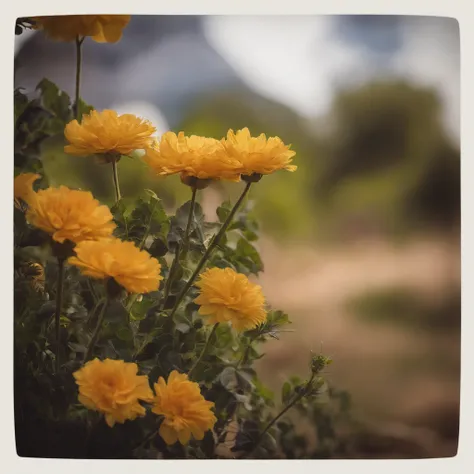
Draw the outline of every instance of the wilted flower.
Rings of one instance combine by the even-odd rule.
[[[86,240],[95,240],[110,237],[116,226],[113,222],[113,217],[108,207],[99,203],[89,191],[72,190],[64,186],[57,188],[48,188],[37,192],[29,201],[29,206],[26,217],[31,224],[49,233],[55,241],[62,243],[66,240],[76,243]]]
[[[38,292],[43,292],[45,283],[45,272],[44,268],[40,263],[36,262],[29,261],[21,264],[21,272],[24,277],[29,280],[33,289]]]
[[[21,201],[28,203],[28,202],[35,193],[33,189],[33,183],[42,177],[38,174],[32,173],[23,173],[14,178],[14,200],[16,207],[21,208]]]
[[[80,369],[73,373],[76,383],[79,387],[79,400],[86,408],[100,412],[105,415],[105,420],[109,426],[113,427],[115,423],[123,423],[127,420],[133,420],[139,416],[145,416],[145,409],[138,401],[150,402],[153,398],[153,393],[149,386],[148,377],[137,375],[138,367],[135,363],[127,363],[122,360],[116,360],[106,359],[102,361],[97,358],[88,362]]]
[[[232,129],[228,131],[227,138],[222,140],[226,153],[231,158],[237,160],[240,164],[240,171],[243,176],[260,175],[269,174],[281,169],[292,171],[297,170],[296,166],[290,164],[295,153],[289,146],[285,145],[279,137],[271,137],[267,139],[264,133],[256,137],[252,137],[247,127],[234,133]]]
[[[117,239],[89,242],[82,242],[75,247],[76,256],[69,257],[68,263],[78,266],[83,274],[96,279],[105,279],[112,278],[120,285],[131,293],[146,293],[158,290],[162,276],[160,275],[161,267],[160,263],[147,252],[136,247],[134,243]]]
[[[201,274],[196,286],[200,289],[200,295],[193,301],[200,306],[199,313],[207,318],[208,322],[212,324],[224,322],[230,322],[233,328],[239,331],[251,329],[264,322],[266,318],[266,312],[264,308],[265,300],[260,286],[250,282],[246,275],[238,273],[230,268],[210,268]]]
[[[213,402],[206,401],[202,395],[198,384],[189,380],[187,374],[181,374],[174,370],[170,373],[167,384],[162,376],[154,386],[156,395],[152,410],[155,414],[165,416],[159,430],[160,435],[169,446],[178,441],[184,445],[188,443],[192,435],[197,440],[202,440],[206,431],[211,430],[217,420],[210,408],[214,406]]]
[[[144,158],[145,162],[159,175],[165,176],[179,173],[183,179],[190,177],[202,179],[226,179],[236,181],[240,180],[238,169],[239,164],[236,160],[225,155],[223,146],[221,142],[212,138],[208,138],[194,135],[186,136],[180,131],[177,136],[174,132],[166,132],[159,142],[155,142],[152,147],[147,149]]]
[[[131,114],[118,115],[114,110],[104,110],[100,112],[92,110],[90,114],[83,115],[81,123],[74,119],[66,125],[64,134],[69,143],[64,149],[66,153],[77,156],[100,155],[109,155],[113,156],[128,155],[135,150],[147,148],[152,143],[153,135],[156,130],[150,122]],[[108,157],[104,157],[106,162]]]
[[[35,23],[35,28],[43,30],[51,39],[68,42],[76,40],[78,38],[89,36],[95,41],[101,43],[107,42],[114,43],[120,40],[122,35],[122,30],[126,27],[130,20],[130,15],[68,15],[64,16],[47,16],[33,17],[32,19]]]

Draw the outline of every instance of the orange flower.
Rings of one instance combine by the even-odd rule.
[[[297,167],[290,164],[295,153],[294,151],[290,150],[290,146],[285,145],[279,137],[271,137],[267,139],[264,133],[256,137],[251,137],[248,127],[234,133],[232,129],[228,131],[227,138],[222,140],[223,145],[228,156],[238,161],[241,167],[241,174],[247,176],[254,174],[269,174],[281,169],[289,171],[295,171]]]
[[[75,247],[76,256],[70,257],[68,262],[73,265],[78,266],[83,274],[96,279],[103,279],[112,278],[120,285],[131,293],[146,293],[158,290],[161,278],[161,266],[157,260],[144,250],[140,250],[133,242],[122,241],[118,239],[111,239],[91,242],[82,242]]]
[[[32,20],[36,23],[35,28],[43,30],[51,39],[69,42],[77,39],[89,36],[95,41],[101,43],[105,42],[114,43],[120,41],[122,34],[122,30],[126,27],[130,20],[130,15],[67,15],[65,16],[47,16],[33,17]]]
[[[195,284],[200,290],[199,296],[193,301],[200,306],[199,313],[204,316],[210,324],[225,322],[230,322],[233,328],[239,331],[251,329],[264,322],[266,318],[265,301],[261,287],[250,282],[246,275],[238,273],[230,268],[215,268],[208,269],[200,275],[200,280]]]
[[[167,384],[162,376],[154,386],[156,394],[152,410],[155,414],[165,416],[159,430],[160,435],[169,446],[178,441],[183,445],[187,444],[192,436],[197,440],[202,440],[206,431],[211,430],[217,420],[210,408],[214,406],[213,402],[206,401],[202,395],[198,384],[189,380],[187,374],[181,374],[174,370],[170,373]]]
[[[57,188],[50,188],[38,191],[33,197],[29,198],[29,206],[26,217],[31,224],[50,234],[55,241],[62,243],[67,240],[77,243],[84,240],[95,240],[110,237],[116,226],[113,222],[113,217],[108,207],[99,203],[90,192],[70,189],[64,186]]]
[[[115,423],[123,423],[127,420],[133,420],[139,416],[145,416],[145,409],[138,401],[152,402],[153,393],[149,386],[148,377],[137,375],[138,367],[135,363],[127,363],[122,360],[116,360],[106,359],[102,361],[97,358],[88,362],[80,369],[73,373],[76,383],[79,387],[79,400],[86,408],[100,412],[105,415],[105,420],[109,426],[113,427]]]
[[[16,207],[21,208],[21,201],[28,203],[35,194],[33,187],[33,183],[42,177],[38,174],[32,173],[23,173],[14,178],[14,201]]]
[[[240,179],[238,170],[239,162],[225,155],[222,143],[216,139],[192,135],[186,137],[182,131],[177,135],[172,132],[166,132],[162,137],[160,142],[154,143],[152,147],[147,149],[143,160],[159,175],[163,176],[180,173],[182,179],[193,177],[204,180],[209,179],[226,179],[236,181]]]
[[[156,130],[149,121],[141,119],[132,114],[118,115],[114,110],[104,110],[100,112],[92,110],[90,114],[83,115],[81,124],[77,120],[73,120],[66,125],[64,134],[70,144],[64,147],[64,151],[69,154],[79,156],[110,154],[127,155],[135,150],[147,148],[151,144],[153,139],[152,135]]]

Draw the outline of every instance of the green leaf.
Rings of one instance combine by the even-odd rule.
[[[37,85],[37,90],[41,90],[41,98],[44,108],[66,123],[72,119],[72,112],[70,108],[70,99],[68,94],[58,88],[57,85],[45,78]]]
[[[114,323],[121,323],[128,322],[128,313],[126,309],[121,302],[115,300],[108,303],[104,320],[108,322]]]
[[[130,326],[124,326],[126,325],[122,326],[117,330],[116,334],[119,339],[123,341],[132,341],[134,338],[133,332]]]
[[[29,103],[29,100],[27,96],[21,92],[20,88],[16,88],[14,92],[14,118],[15,124],[17,123],[18,119],[23,113],[26,109]]]
[[[253,245],[248,242],[243,236],[237,241],[237,246],[235,252],[235,256],[239,263],[243,265],[251,271],[251,273],[257,274],[263,270],[263,263],[258,252]]]
[[[139,243],[147,236],[155,236],[158,234],[164,237],[168,232],[170,223],[167,215],[165,211],[161,200],[147,190],[144,197],[140,197],[135,203],[135,207],[131,213],[130,218],[128,222],[129,230],[128,234],[129,238]]]
[[[234,367],[226,367],[221,373],[219,377],[219,379],[222,385],[228,390],[232,390],[236,388],[238,384],[237,376],[236,375],[236,371]]]
[[[216,209],[216,213],[219,220],[219,222],[224,223],[226,219],[230,213],[232,206],[231,202],[228,200],[224,202]]]
[[[191,204],[191,200],[186,202],[181,206],[177,210],[175,216],[177,220],[177,224],[182,228],[185,229],[188,221]],[[193,219],[191,222],[191,231],[197,227],[197,226],[201,226],[204,219],[203,211],[201,205],[197,202],[195,202],[193,215]]]
[[[85,114],[89,114],[93,109],[94,111],[94,107],[84,102],[82,98],[79,98],[79,116],[81,117]]]

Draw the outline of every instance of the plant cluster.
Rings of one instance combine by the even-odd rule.
[[[283,385],[280,404],[259,379],[253,363],[263,356],[262,343],[277,336],[290,322],[286,314],[268,307],[262,288],[252,280],[264,269],[256,244],[259,230],[248,195],[251,187],[274,172],[297,170],[292,163],[294,152],[277,137],[252,136],[249,130],[230,131],[222,140],[167,132],[157,141],[153,124],[134,115],[95,110],[80,99],[81,51],[87,36],[98,42],[118,42],[130,17],[94,15],[21,19],[20,25],[42,30],[53,39],[75,42],[77,55],[76,101],[45,78],[33,97],[15,90],[15,179],[14,183],[15,301],[15,415],[18,453],[27,456],[110,458],[255,458],[328,456],[338,443],[331,425],[336,414],[326,413],[320,402],[322,394],[337,396],[333,390],[328,390],[322,373],[332,360],[322,354],[311,357],[306,381],[294,377]],[[115,190],[115,204],[110,208],[98,202],[89,191],[49,186],[41,161],[41,144],[47,137],[64,133],[67,154],[94,158],[110,168]],[[183,185],[189,187],[190,199],[170,214],[156,194],[147,189],[138,197],[121,197],[118,162],[138,152],[154,174],[165,176],[179,173]],[[236,203],[224,202],[216,209],[216,219],[205,216],[199,201],[200,192],[216,180],[230,180],[243,189]],[[317,448],[310,448],[286,413],[294,407],[314,422],[319,441]]]

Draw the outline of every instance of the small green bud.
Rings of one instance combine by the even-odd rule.
[[[332,359],[329,357],[319,354],[320,355],[313,356],[311,362],[311,369],[314,374],[318,374],[319,373],[326,367],[332,363]]]

